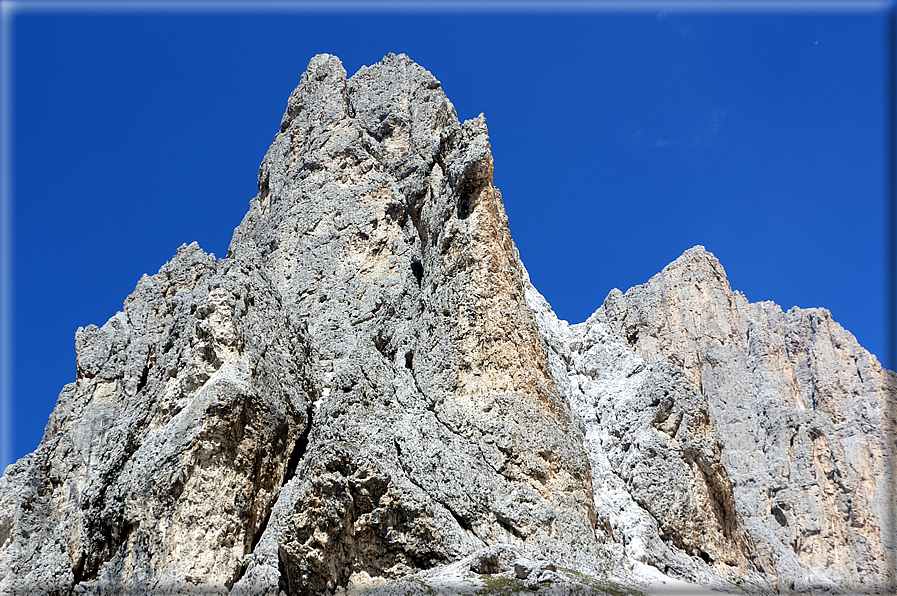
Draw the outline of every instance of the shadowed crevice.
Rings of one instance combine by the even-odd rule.
[[[309,406],[307,410],[307,424],[302,434],[296,442],[289,459],[285,476],[282,485],[284,485],[295,475],[299,463],[306,453],[309,441],[309,435],[311,431],[313,423],[313,407]]]

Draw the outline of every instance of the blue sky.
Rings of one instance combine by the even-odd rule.
[[[101,325],[118,310],[143,273],[154,274],[182,243],[194,242],[221,257],[256,191],[256,169],[276,132],[288,97],[313,54],[328,52],[340,57],[349,74],[391,52],[404,52],[438,77],[462,120],[486,113],[495,161],[495,182],[502,191],[514,238],[534,282],[562,318],[578,323],[596,309],[613,286],[623,290],[646,281],[691,246],[702,243],[722,261],[733,287],[753,301],[773,300],[785,308],[823,306],[885,363],[885,179],[884,92],[885,12],[764,14],[760,13],[642,12],[365,13],[189,14],[18,13],[13,24],[14,275],[13,460],[36,448],[61,386],[75,379],[74,332],[78,326]]]

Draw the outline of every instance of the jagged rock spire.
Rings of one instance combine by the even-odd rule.
[[[588,322],[571,326],[558,319],[531,284],[510,235],[483,115],[461,124],[437,79],[406,56],[392,54],[348,78],[338,58],[323,53],[309,61],[257,175],[259,188],[223,259],[186,245],[155,276],[145,276],[114,318],[76,333],[77,377],[63,388],[39,449],[10,466],[0,481],[0,591],[7,593],[115,593],[324,594],[350,590],[380,594],[489,589],[496,581],[519,591],[547,586],[556,594],[607,593],[617,582],[637,586],[678,578],[724,589],[893,591],[894,537],[888,533],[895,421],[886,406],[897,381],[822,309],[782,311],[772,303],[751,303],[731,289],[720,262],[702,247],[692,248],[641,287],[612,292]]]

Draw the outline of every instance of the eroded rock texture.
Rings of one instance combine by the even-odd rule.
[[[598,516],[597,535],[617,554],[723,590],[733,583],[752,590],[786,592],[891,593],[894,586],[893,534],[895,422],[893,404],[897,376],[884,368],[822,309],[792,309],[786,313],[770,301],[752,304],[731,289],[719,261],[702,247],[694,247],[645,284],[625,292],[611,291],[601,308],[584,323],[572,326],[556,319],[545,301],[530,285],[528,296],[550,349],[552,367],[557,384],[586,425],[586,450],[590,457]]]
[[[895,419],[893,405],[897,376],[888,371],[823,309],[794,309],[784,312],[772,302],[748,303],[742,294],[731,290],[720,262],[700,246],[690,250],[646,284],[629,290],[624,297],[613,292],[599,314],[647,360],[662,355],[684,372],[687,379],[707,397],[709,418],[722,440],[722,462],[733,484],[736,510],[756,544],[756,562],[779,589],[840,588],[857,591],[894,584],[893,537]]]
[[[730,289],[718,261],[698,246],[647,283],[623,294],[615,289],[588,322],[571,326],[558,319],[531,284],[511,239],[482,116],[461,124],[434,76],[401,54],[347,77],[338,58],[314,57],[291,96],[278,133],[258,172],[259,189],[223,260],[186,245],[155,276],[143,278],[120,312],[101,328],[80,329],[76,336],[78,377],[63,389],[39,449],[8,468],[0,483],[0,589],[5,593],[195,593],[272,594],[487,592],[617,593],[627,585],[649,589],[672,577],[721,589],[883,591],[893,585],[893,542],[888,532],[894,420],[886,408],[896,380],[823,310],[782,311],[770,303],[751,304]]]
[[[307,317],[323,394],[315,404],[307,457],[300,462],[296,477],[283,491],[245,583],[272,576],[279,559],[291,592],[318,593],[346,584],[354,572],[391,578],[455,560],[493,542],[509,542],[548,552],[572,566],[595,570],[597,546],[590,530],[594,516],[587,458],[567,403],[555,390],[535,322],[525,302],[523,276],[510,236],[500,194],[492,184],[492,161],[483,117],[460,124],[437,79],[404,56],[392,56],[346,80],[342,65],[332,55],[315,57],[291,98],[280,130],[259,171],[260,193],[235,235],[232,253],[248,245],[260,250],[287,304]]]
[[[290,456],[308,428],[310,405],[315,396],[307,332],[301,319],[282,309],[282,297],[264,273],[256,253],[222,262],[193,245],[183,248],[157,275],[143,278],[120,312],[101,328],[91,326],[76,333],[78,380],[63,389],[38,450],[9,467],[0,482],[1,543],[0,586],[10,593],[70,592],[73,586],[126,585],[136,591],[218,586],[223,593],[236,580],[244,553],[255,543],[285,475]]]

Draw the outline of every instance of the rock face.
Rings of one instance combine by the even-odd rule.
[[[632,289],[623,296],[613,292],[598,313],[648,361],[662,356],[681,370],[687,379],[706,396],[709,418],[723,445],[721,462],[732,483],[735,511],[755,544],[757,563],[780,590],[839,586],[853,591],[894,582],[893,538],[895,419],[894,400],[897,378],[857,343],[854,337],[833,321],[828,310],[794,308],[785,313],[773,302],[748,303],[742,294],[731,291],[721,264],[700,246],[690,250],[646,284]]]
[[[223,260],[187,245],[154,276],[142,278],[122,310],[103,326],[77,330],[77,380],[63,389],[39,449],[9,467],[0,481],[0,590],[5,594],[55,593],[396,594],[547,590],[557,593],[619,593],[623,586],[649,590],[673,578],[720,589],[891,593],[894,587],[893,479],[894,411],[888,409],[897,381],[822,309],[782,311],[771,303],[751,304],[730,289],[721,265],[701,247],[691,249],[652,280],[623,294],[615,289],[588,322],[572,326],[558,319],[531,284],[511,238],[500,192],[492,183],[493,164],[484,117],[461,123],[435,77],[403,55],[392,55],[348,78],[338,58],[324,54],[313,58],[287,105],[280,129],[258,172],[259,189]]]
[[[888,593],[894,587],[894,476],[896,375],[884,368],[822,309],[792,309],[785,313],[772,302],[749,303],[742,294],[731,290],[721,264],[700,245],[688,251],[645,284],[623,293],[613,289],[601,307],[584,323],[572,326],[556,319],[544,299],[530,286],[527,294],[548,344],[556,383],[586,425],[586,449],[592,464],[599,537],[604,533],[618,553],[709,585],[724,587],[718,579],[759,589],[766,585],[780,592]]]

